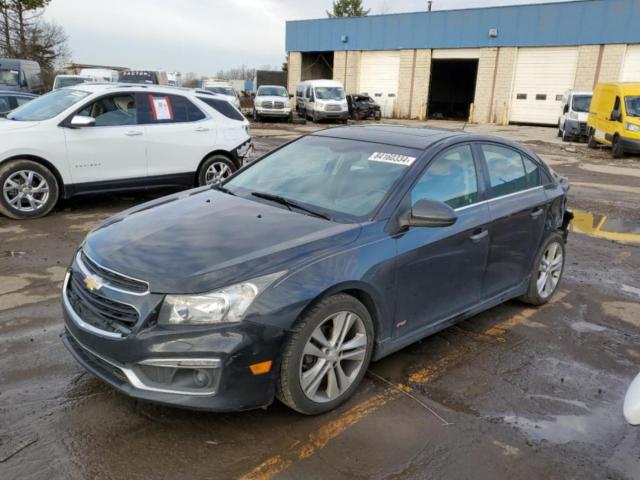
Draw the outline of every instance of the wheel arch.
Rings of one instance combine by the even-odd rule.
[[[18,154],[4,159],[0,162],[0,166],[4,165],[9,162],[17,160],[29,160],[39,164],[48,169],[54,176],[58,184],[58,190],[60,193],[60,198],[68,198],[69,195],[64,181],[58,169],[50,162],[44,158],[36,155],[28,154]]]
[[[238,170],[241,166],[239,161],[231,152],[221,149],[217,149],[206,154],[201,160],[198,165],[196,172],[196,178],[202,166],[206,160],[215,155],[220,155],[224,156],[233,163]]]

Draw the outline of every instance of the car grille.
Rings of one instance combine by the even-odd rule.
[[[142,294],[148,292],[148,284],[140,280],[134,279],[112,271],[98,265],[83,252],[81,252],[80,257],[81,262],[89,273],[99,276],[111,287],[133,293]]]
[[[273,108],[273,102],[271,101],[263,101],[261,105],[264,108]]]
[[[139,319],[138,313],[134,307],[109,299],[90,291],[85,285],[81,277],[71,272],[67,286],[66,295],[75,313],[86,322],[99,329],[114,333],[127,334],[131,333],[132,329]]]
[[[339,105],[326,105],[326,111],[329,111],[338,112],[342,110],[342,107]]]
[[[579,126],[580,130],[580,134],[586,136],[587,134],[587,123],[585,122],[580,122]]]
[[[274,102],[274,108],[277,109],[283,109],[284,107],[284,103],[282,102],[276,102],[278,101]]]

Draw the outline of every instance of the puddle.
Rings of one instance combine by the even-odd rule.
[[[640,225],[630,223],[624,220],[612,218],[606,215],[599,215],[591,212],[587,212],[579,210],[573,210],[574,216],[571,228],[574,232],[588,235],[593,237],[629,243],[640,243]]]

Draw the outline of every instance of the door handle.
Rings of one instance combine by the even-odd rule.
[[[210,129],[206,127],[199,127],[194,130],[197,132],[208,132]]]
[[[124,135],[129,136],[139,136],[143,134],[143,132],[141,131],[128,131],[124,133],[126,134]]]
[[[541,207],[537,207],[537,208],[533,210],[530,214],[530,216],[532,219],[536,219],[537,218],[544,213],[544,209]]]
[[[484,238],[488,236],[488,232],[489,233],[487,229],[476,229],[470,237],[469,237],[472,242],[477,243]]]

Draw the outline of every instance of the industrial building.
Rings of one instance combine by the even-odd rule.
[[[343,82],[347,93],[368,93],[382,106],[383,116],[401,118],[434,118],[467,119],[479,123],[496,122],[557,124],[562,94],[569,89],[590,90],[600,81],[640,81],[640,0],[578,0],[565,2],[356,17],[290,21],[286,24],[286,49],[288,53],[288,89],[294,95],[296,83],[303,80],[329,78]]]

